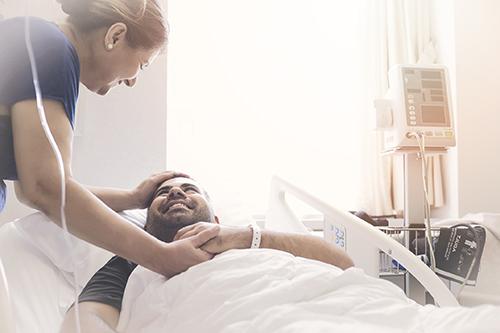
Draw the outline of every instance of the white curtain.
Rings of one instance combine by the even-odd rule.
[[[371,51],[374,59],[372,66],[374,95],[382,98],[388,89],[388,71],[394,64],[430,64],[435,62],[436,56],[430,33],[430,15],[429,0],[372,0],[370,10]],[[390,214],[403,208],[398,189],[402,182],[400,169],[402,165],[397,165],[395,159],[375,153],[383,149],[382,133],[372,133],[369,151],[371,152],[372,164],[377,165],[367,178],[371,180],[371,196],[365,205],[366,209],[374,215]],[[428,188],[431,205],[438,208],[444,204],[442,168],[440,157],[428,157]],[[385,200],[385,198],[392,198],[392,200]]]

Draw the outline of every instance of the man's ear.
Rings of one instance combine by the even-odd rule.
[[[217,216],[214,216],[214,219],[216,224],[220,224],[219,219]]]

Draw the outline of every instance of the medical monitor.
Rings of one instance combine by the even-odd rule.
[[[444,69],[402,68],[403,90],[407,125],[411,127],[451,127],[449,108],[449,102],[447,96],[447,90]]]
[[[425,142],[427,147],[443,148],[455,146],[455,134],[453,126],[453,118],[451,110],[451,101],[447,70],[444,66],[432,65],[425,66],[409,65],[396,65],[389,72],[389,91],[386,106],[382,116],[377,116],[383,119],[385,134],[385,150],[390,150],[408,147],[417,147],[418,143],[411,133],[419,132],[425,134]]]

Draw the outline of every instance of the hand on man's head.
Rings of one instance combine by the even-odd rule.
[[[180,172],[170,171],[165,171],[152,175],[143,181],[134,189],[130,191],[133,199],[137,208],[141,209],[148,208],[153,198],[155,193],[160,185],[164,182],[170,179],[180,177],[187,178],[191,178],[185,174]]]

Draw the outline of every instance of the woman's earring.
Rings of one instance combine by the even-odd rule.
[[[113,44],[112,43],[108,43],[106,47],[107,47],[107,50],[112,50],[113,48]]]

